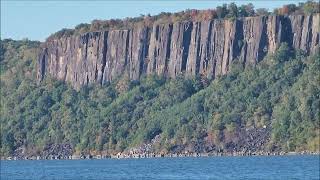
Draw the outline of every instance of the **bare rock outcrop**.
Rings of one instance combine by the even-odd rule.
[[[211,78],[228,73],[232,61],[240,61],[244,66],[255,64],[262,60],[269,53],[273,53],[282,42],[287,42],[290,47],[304,52],[309,55],[319,53],[320,19],[320,14],[309,15],[269,16],[252,17],[224,20],[219,19],[215,20],[195,22],[187,21],[164,24],[155,24],[151,27],[135,27],[131,29],[93,32],[56,39],[50,39],[42,44],[38,62],[38,78],[40,82],[46,76],[50,76],[60,80],[68,82],[77,89],[87,84],[102,84],[117,79],[126,73],[131,80],[137,80],[143,75],[157,74],[170,78],[174,78],[179,75],[184,75],[190,77],[200,74]]]
[[[166,24],[162,25],[155,25],[153,26],[153,30],[151,34],[149,46],[148,57],[146,62],[147,66],[147,74],[156,74],[161,75],[165,74],[167,64],[169,59],[170,53],[170,48],[171,36],[173,27],[172,24]]]

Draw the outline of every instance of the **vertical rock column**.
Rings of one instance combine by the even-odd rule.
[[[147,74],[151,74],[155,73],[159,75],[164,75],[166,71],[167,65],[169,59],[170,53],[170,49],[172,49],[172,47],[170,47],[172,30],[173,27],[172,24],[162,24],[160,25],[154,24],[150,39],[149,47],[148,52],[148,57],[146,58],[147,70]]]
[[[312,45],[312,40],[311,42],[312,34],[312,29],[313,21],[312,16],[296,15],[291,15],[293,16],[289,16],[290,22],[291,20],[292,36],[292,47],[295,49],[299,49],[305,52],[305,53],[309,53]]]
[[[38,56],[37,65],[37,78],[40,83],[44,78],[46,74],[47,61],[48,57],[48,52],[46,51],[48,51],[47,47],[44,47],[46,46],[41,45],[40,50],[40,52]]]
[[[173,25],[170,48],[170,58],[168,64],[168,76],[173,78],[177,76],[179,74],[183,72],[185,72],[186,68],[187,61],[190,42],[193,23],[191,22],[178,22]]]
[[[48,75],[63,81],[66,79],[67,69],[68,64],[69,60],[68,55],[72,52],[71,45],[73,37],[66,37],[68,38],[63,38],[51,40],[47,42],[46,43],[43,48],[39,58],[40,62],[39,61],[40,65],[41,68],[39,72],[41,79],[45,78],[43,77],[47,75]]]
[[[213,78],[212,77],[214,71],[212,66],[213,66],[212,62],[210,62],[210,59],[212,55],[210,52],[211,38],[212,33],[213,21],[203,21],[205,22],[201,22],[200,39],[200,43],[199,52],[198,51],[200,61],[199,64],[199,73],[204,75],[209,78]]]
[[[238,20],[227,20],[223,23],[225,23],[225,31],[224,46],[224,50],[221,67],[221,74],[225,74],[228,72],[230,63],[240,54],[239,52],[238,43],[239,37],[243,36],[242,35],[242,31],[239,29],[242,29]]]
[[[312,31],[311,48],[311,54],[313,54],[320,53],[320,15],[319,13],[314,15],[313,14],[312,21]]]
[[[244,34],[243,46],[241,55],[240,59],[244,61],[247,64],[255,64],[261,60],[263,59],[263,58],[266,54],[268,49],[268,45],[267,41],[268,37],[266,19],[266,17],[254,17],[250,18],[245,18],[245,19],[243,23],[243,36]]]
[[[208,50],[209,63],[208,66],[208,71],[212,70],[213,77],[215,77],[222,74],[222,70],[221,72],[222,66],[222,62],[223,56],[225,49],[225,25],[223,20],[214,20],[211,34],[210,43]]]
[[[279,16],[268,16],[267,23],[267,30],[268,48],[268,52],[270,53],[274,53],[278,47],[281,41],[281,32],[282,24],[281,24]]]
[[[295,16],[289,16],[290,22],[291,20],[292,38],[292,47],[295,48],[299,49],[300,47],[301,42],[302,38],[303,27],[304,21],[305,16],[301,15],[297,15]]]
[[[88,71],[86,69],[88,65],[87,58],[87,54],[88,40],[89,34],[87,33],[80,36],[78,41],[75,42],[79,44],[75,46],[79,48],[76,48],[76,58],[72,59],[71,63],[70,61],[69,72],[71,72],[72,73],[74,77],[73,81],[77,89],[78,89],[83,85],[87,84],[87,73]]]
[[[95,33],[90,33],[88,38],[87,53],[87,74],[87,84],[96,82],[100,83],[102,82],[103,74],[104,69],[106,61],[105,57],[107,45],[107,38],[108,32],[93,32]]]
[[[107,41],[106,59],[106,63],[104,69],[103,78],[102,83],[108,82],[112,80],[121,76],[125,70],[128,62],[127,63],[128,57],[127,58],[128,53],[129,35],[129,30],[111,30],[113,31],[109,31]]]
[[[213,54],[210,50],[211,41],[212,27],[213,21],[205,21],[201,22],[195,22],[193,26],[193,29],[191,35],[191,40],[189,48],[189,52],[187,61],[186,74],[188,76],[194,76],[198,74],[202,74],[208,77],[212,77],[213,73],[212,66],[213,66],[211,61],[210,63],[210,60],[213,55]]]
[[[190,43],[188,53],[186,69],[186,75],[189,76],[194,76],[199,73],[200,63],[200,48],[201,30],[201,22],[194,22],[193,24],[193,28],[192,30]]]
[[[134,80],[138,80],[140,76],[143,72],[146,72],[144,63],[145,63],[148,52],[148,33],[149,29],[146,27],[135,27],[134,29],[130,31],[129,36],[128,58],[128,64],[129,78]]]

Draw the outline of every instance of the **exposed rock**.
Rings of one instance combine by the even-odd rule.
[[[224,32],[225,34],[224,25],[224,21],[220,20],[216,20],[218,21],[214,21],[214,25],[213,26],[209,49],[209,56],[210,62],[208,67],[214,72],[212,72],[213,74],[209,77],[214,77],[222,74],[221,71],[223,55],[225,50],[224,47],[225,49],[224,43],[225,45],[225,39]]]
[[[269,53],[273,53],[282,42],[287,42],[290,47],[301,50],[308,54],[316,54],[319,50],[320,14],[310,15],[270,16],[251,17],[232,20],[218,20],[195,22],[177,22],[173,24],[154,24],[152,29],[143,26],[125,30],[116,30],[97,32],[93,32],[50,40],[42,44],[38,60],[38,77],[40,81],[47,75],[70,83],[77,89],[84,85],[93,84],[103,84],[118,78],[126,73],[130,79],[137,80],[141,75],[156,74],[174,78],[180,74],[184,74],[190,77],[200,74],[212,78],[227,73],[232,62],[237,60],[247,65],[255,64],[260,61]]]
[[[60,159],[65,159],[72,155],[74,151],[73,147],[69,144],[67,143],[65,144],[54,144],[46,145],[42,151],[41,153],[41,157],[44,158],[49,158],[50,156],[54,156],[59,158]]]
[[[320,14],[317,14],[312,17],[312,35],[311,42],[312,40],[311,47],[311,52],[310,50],[311,54],[313,54],[320,53]]]
[[[186,71],[187,60],[190,42],[191,34],[193,23],[191,22],[178,22],[173,25],[173,29],[171,38],[170,53],[170,58],[168,64],[168,76],[171,77],[175,77],[179,74]]]
[[[239,35],[237,34],[241,34],[241,27],[238,25],[240,24],[238,20],[232,21],[234,20],[226,20],[224,30],[225,28],[224,41],[224,51],[222,61],[221,70],[221,74],[226,74],[229,68],[229,64],[235,59],[238,54],[238,49],[239,49],[237,45]]]
[[[209,34],[208,33],[208,31],[203,33],[202,29],[201,22],[195,22],[193,25],[193,27],[191,35],[191,39],[190,41],[188,54],[187,63],[186,67],[187,67],[186,71],[187,75],[191,75],[194,76],[199,73],[200,64],[200,60],[202,53],[203,48],[207,47],[206,46],[206,42],[201,41],[201,35]],[[204,31],[209,29],[205,27],[202,28],[206,28]],[[205,24],[206,24],[206,22],[202,23]],[[202,47],[200,50],[200,46]],[[204,44],[199,44],[202,43]]]
[[[110,31],[108,34],[107,47],[106,58],[106,62],[104,70],[103,80],[103,84],[105,82],[111,81],[121,75],[124,71],[127,65],[128,58],[127,54],[128,52],[129,34],[129,30],[116,30],[114,31]]]
[[[129,78],[135,80],[139,79],[140,75],[146,73],[147,65],[146,67],[145,61],[147,57],[148,51],[148,41],[149,29],[145,27],[140,27],[142,28],[136,28],[131,31],[130,30],[129,37],[128,58],[128,64]]]
[[[282,30],[282,25],[280,21],[281,17],[277,16],[268,16],[267,23],[267,32],[268,46],[268,50],[270,53],[274,53],[277,48],[278,48],[279,44],[281,41],[281,37],[282,33],[281,28]]]
[[[266,17],[254,17],[250,18],[246,18],[243,23],[243,31],[244,37],[243,41],[242,56],[239,58],[242,60],[247,64],[254,64],[258,62],[263,59],[267,52],[267,28]]]
[[[194,67],[192,68],[198,70],[197,67],[198,65],[199,67],[199,71],[200,73],[209,77],[213,74],[214,70],[212,59],[211,60],[212,55],[211,51],[210,46],[212,42],[211,41],[212,33],[213,21],[203,21],[205,22],[201,22],[200,35],[200,40],[199,44],[197,48],[199,60],[199,64],[197,63],[193,64]],[[191,58],[188,58],[191,57],[193,57],[191,55],[187,58],[191,59],[187,62],[192,62]],[[192,66],[192,63],[188,63],[188,70],[189,68],[190,70],[189,66]],[[195,73],[198,73],[197,70]],[[192,75],[195,75],[194,72]],[[189,47],[192,48],[192,46]],[[191,52],[191,50],[188,51]],[[190,71],[189,74],[191,74]]]
[[[42,159],[48,159],[52,158],[59,159],[68,159],[74,152],[74,148],[68,143],[63,143],[61,144],[49,144],[44,146],[43,149],[38,149],[33,146],[27,148],[23,146],[16,149],[12,154],[15,159],[20,159],[18,160],[25,159],[33,159],[33,158],[38,156]]]
[[[170,48],[172,29],[173,28],[172,24],[166,24],[164,25],[155,25],[153,26],[153,30],[151,34],[149,49],[148,55],[149,57],[146,62],[147,64],[147,74],[152,74],[154,73],[159,75],[163,75],[165,72],[168,65],[168,62],[170,54]]]

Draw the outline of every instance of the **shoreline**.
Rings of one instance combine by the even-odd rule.
[[[320,155],[320,152],[314,152],[305,151],[301,152],[264,152],[242,153],[238,152],[230,153],[178,153],[158,154],[154,153],[134,154],[123,154],[121,153],[109,155],[72,155],[64,157],[60,157],[52,155],[46,157],[36,156],[25,157],[21,158],[13,157],[1,157],[0,160],[3,161],[29,160],[86,160],[84,159],[91,160],[116,159],[143,159],[158,158],[156,159],[165,158],[176,158],[193,157],[197,158],[198,157],[238,157],[261,156],[286,156],[309,155]]]

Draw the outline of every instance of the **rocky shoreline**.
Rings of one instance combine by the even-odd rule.
[[[136,158],[134,159],[153,158],[168,158],[191,157],[228,157],[233,156],[237,157],[246,156],[274,156],[297,155],[320,155],[320,152],[303,151],[299,152],[286,152],[282,151],[278,152],[265,152],[261,151],[259,152],[246,152],[248,153],[239,152],[217,153],[219,152],[213,153],[198,153],[194,152],[176,153],[168,153],[164,154],[158,153],[146,153],[138,154],[122,153],[103,155],[102,154],[98,155],[93,155],[89,154],[83,155],[56,156],[55,155],[43,156],[33,156],[19,157],[15,156],[11,157],[12,156],[6,157],[1,157],[1,160],[69,160],[92,159],[129,159]]]
[[[271,156],[294,155],[320,155],[320,151],[313,152],[307,150],[290,152],[275,148],[272,150],[267,150],[264,148],[269,136],[267,129],[265,128],[258,130],[246,130],[246,136],[241,137],[248,137],[241,141],[242,146],[237,146],[231,143],[228,144],[224,150],[201,141],[194,144],[190,144],[192,148],[181,145],[176,145],[170,152],[158,151],[155,145],[160,143],[161,139],[161,135],[156,136],[148,143],[141,144],[140,146],[130,148],[121,152],[108,152],[104,151],[100,152],[76,152],[74,147],[70,143],[52,144],[48,144],[41,150],[34,151],[32,148],[22,147],[17,148],[10,156],[1,156],[1,160],[66,160],[89,159],[113,159],[144,158],[152,158],[197,157],[208,157],[231,156]]]

